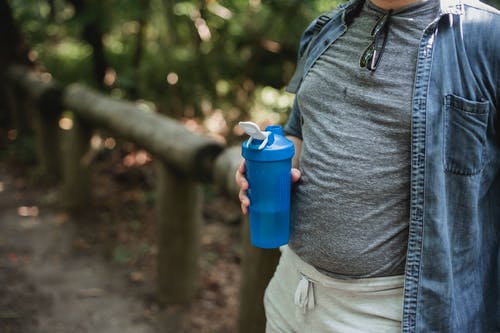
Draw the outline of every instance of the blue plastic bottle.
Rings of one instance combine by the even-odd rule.
[[[265,132],[261,131],[256,124],[249,122],[240,122],[240,126],[252,137],[242,144],[242,155],[246,161],[246,177],[249,183],[247,194],[250,200],[249,214],[251,243],[255,246],[261,248],[276,248],[288,243],[290,231],[290,202],[292,158],[294,154],[294,147],[293,142],[289,140],[283,135],[281,126],[267,126]]]

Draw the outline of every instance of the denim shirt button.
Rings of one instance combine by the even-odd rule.
[[[331,40],[327,39],[323,41],[323,45],[326,46],[331,42],[329,41]]]

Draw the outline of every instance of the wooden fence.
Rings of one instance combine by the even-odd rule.
[[[20,66],[11,66],[4,71],[3,84],[13,118],[31,119],[36,137],[36,148],[40,175],[51,181],[62,178],[61,201],[69,209],[82,209],[89,208],[91,196],[89,162],[84,156],[89,150],[90,140],[93,130],[103,128],[116,136],[133,142],[147,150],[155,157],[156,169],[156,196],[155,200],[158,255],[158,297],[168,303],[180,303],[192,300],[198,289],[198,278],[199,236],[202,219],[201,204],[203,200],[201,188],[202,183],[213,183],[221,190],[236,198],[238,189],[234,179],[234,173],[241,160],[239,147],[224,147],[210,138],[193,134],[177,121],[153,112],[146,112],[131,102],[113,99],[79,84],[73,84],[63,87],[47,77]],[[258,249],[250,246],[247,223],[242,223],[243,249],[239,333],[264,333],[265,321],[262,302],[264,290],[275,269],[279,255],[278,251]],[[61,136],[58,123],[63,110],[71,110],[74,114],[72,129]]]

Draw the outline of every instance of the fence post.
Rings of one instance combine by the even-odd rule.
[[[55,99],[51,100],[46,98],[42,95],[39,101],[30,100],[25,102],[29,105],[33,121],[34,132],[36,136],[36,148],[39,164],[39,168],[38,172],[43,179],[51,183],[58,181],[62,175],[61,169],[60,152],[61,146],[59,140],[59,129],[58,122],[62,109],[59,99]]]
[[[17,132],[17,136],[21,136],[29,132],[30,127],[30,123],[29,118],[19,100],[22,99],[18,96],[20,92],[10,85],[5,84],[1,87],[6,89],[4,90],[6,101],[6,105],[8,108],[10,121],[12,126]]]
[[[12,114],[17,127],[26,126],[28,122],[27,120],[31,120],[31,124],[36,138],[35,142],[38,165],[38,172],[45,180],[54,181],[60,178],[59,146],[58,129],[58,118],[62,110],[62,88],[48,77],[42,76],[23,66],[11,66],[6,69],[6,78],[15,89],[14,95],[7,93],[7,97],[10,99],[15,96],[19,102],[10,103],[14,106]]]
[[[89,150],[90,144],[90,139],[92,131],[90,126],[75,114],[72,119],[73,123],[71,128],[63,132],[62,139],[62,158],[63,180],[61,201],[63,206],[71,210],[78,210],[83,209],[88,206],[90,199],[91,186],[90,181],[90,169],[89,162],[84,159]]]
[[[170,167],[164,162],[159,159],[156,163],[157,177],[157,189],[156,202],[158,245],[158,262],[157,260],[159,296],[162,301],[169,303],[181,303],[191,301],[197,291],[199,245],[199,231],[201,223],[201,206],[202,202],[201,187],[199,183],[185,175]]]
[[[242,226],[242,233],[243,251],[242,266],[241,270],[242,274],[242,278],[240,290],[240,306],[239,333],[264,333],[266,322],[263,301],[265,289],[273,275],[279,260],[280,254],[279,250],[262,249],[251,246],[249,231],[248,218],[244,216]]]

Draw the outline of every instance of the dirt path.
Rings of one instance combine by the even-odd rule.
[[[4,169],[0,168],[0,333],[55,333],[62,332],[81,333],[85,332],[108,333],[151,333],[160,331],[151,316],[151,311],[143,300],[143,292],[141,286],[130,281],[125,267],[104,261],[102,257],[95,253],[80,253],[75,246],[75,226],[61,218],[58,214],[39,205],[40,199],[35,192],[19,191],[24,187],[7,175]],[[46,192],[43,197],[52,195]]]
[[[85,214],[68,215],[58,205],[56,191],[29,185],[29,171],[0,162],[0,333],[202,333],[236,333],[239,308],[240,266],[241,250],[239,215],[239,206],[209,192],[203,208],[204,221],[201,233],[201,255],[199,259],[200,276],[196,296],[189,304],[163,304],[156,298],[156,238],[152,205],[148,199],[153,187],[147,184],[154,181],[150,168],[125,169],[111,157],[94,166],[93,189],[93,201]]]

